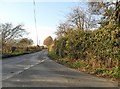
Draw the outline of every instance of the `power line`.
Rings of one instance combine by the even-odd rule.
[[[37,38],[36,36],[37,40],[37,46],[38,44],[38,36],[37,27],[36,14],[36,10],[35,5],[36,7],[35,0],[33,0],[34,10],[34,18],[35,26],[36,34]]]

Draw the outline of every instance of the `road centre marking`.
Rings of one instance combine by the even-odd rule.
[[[26,70],[30,69],[31,67],[35,67],[34,66],[44,62],[48,59],[47,58],[46,56],[45,59],[41,60],[36,63],[34,64],[36,65],[30,65],[24,68],[22,68],[24,69],[16,72],[15,72],[11,75],[10,75],[3,79],[1,80],[6,80],[10,78],[23,72]]]

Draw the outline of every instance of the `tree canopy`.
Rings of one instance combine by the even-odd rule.
[[[31,39],[25,38],[23,38],[19,40],[17,44],[18,46],[25,47],[31,46],[33,44],[33,40]]]
[[[24,28],[23,30],[23,25],[18,25],[14,27],[13,27],[11,23],[6,23],[4,24],[0,24],[0,32],[2,36],[2,42],[3,46],[9,43],[10,41],[15,39],[18,38],[22,37],[26,34],[27,34],[26,30]]]
[[[53,38],[50,36],[49,36],[44,40],[43,44],[49,47],[53,42]]]
[[[55,42],[54,43],[53,53],[62,59],[64,58],[64,61],[67,57],[68,60],[65,61],[68,61],[76,61],[80,60],[80,61],[85,63],[85,65],[89,65],[91,69],[92,68],[111,68],[114,70],[111,74],[112,76],[117,77],[118,77],[118,68],[118,62],[120,59],[120,16],[120,1],[118,2],[116,1],[115,3],[109,2],[87,2],[89,3],[91,7],[90,8],[92,12],[89,13],[91,16],[94,15],[98,16],[100,19],[96,18],[93,16],[92,18],[96,20],[92,22],[91,18],[90,21],[89,23],[88,17],[85,13],[87,13],[85,11],[79,8],[75,8],[67,15],[71,18],[67,18],[67,24],[65,20],[65,22],[59,24],[57,28],[57,38]],[[100,26],[93,30],[91,30],[91,27],[93,28],[92,26],[88,28],[86,29],[85,25],[89,25],[93,25],[91,24],[98,25],[99,24]],[[100,13],[102,13],[101,16],[100,15],[99,17]],[[95,24],[94,23],[94,22],[98,22]],[[114,68],[117,68],[115,71]],[[95,21],[98,20],[100,21]]]

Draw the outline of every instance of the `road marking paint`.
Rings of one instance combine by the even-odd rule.
[[[26,70],[30,69],[31,67],[35,67],[34,66],[39,64],[42,63],[47,60],[47,57],[45,57],[45,59],[37,62],[37,63],[34,64],[36,65],[30,65],[26,67],[22,70],[12,73],[13,74],[6,77],[7,78],[1,79],[3,80],[1,81],[6,80],[10,78],[23,72]],[[19,80],[18,79],[18,81],[19,81]]]
[[[30,66],[26,67],[23,69],[26,70],[30,68]]]
[[[42,60],[41,63],[45,61],[46,60]]]
[[[30,65],[30,67],[33,67],[35,65]]]
[[[14,76],[23,72],[25,70],[21,71],[18,71],[14,73],[11,75],[10,75],[3,79],[1,80],[5,80],[10,78]]]
[[[21,80],[18,79],[15,81],[19,82]]]
[[[20,70],[22,71],[18,71],[17,74],[19,74],[23,72],[25,70]]]

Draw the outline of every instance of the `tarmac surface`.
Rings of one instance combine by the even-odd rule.
[[[69,68],[66,67],[57,63],[49,58],[47,55],[48,54],[47,50],[43,50],[41,51],[36,53],[28,54],[20,56],[8,58],[3,59],[2,62],[2,87],[112,87],[118,87],[118,83],[110,80],[98,77],[88,74]]]

